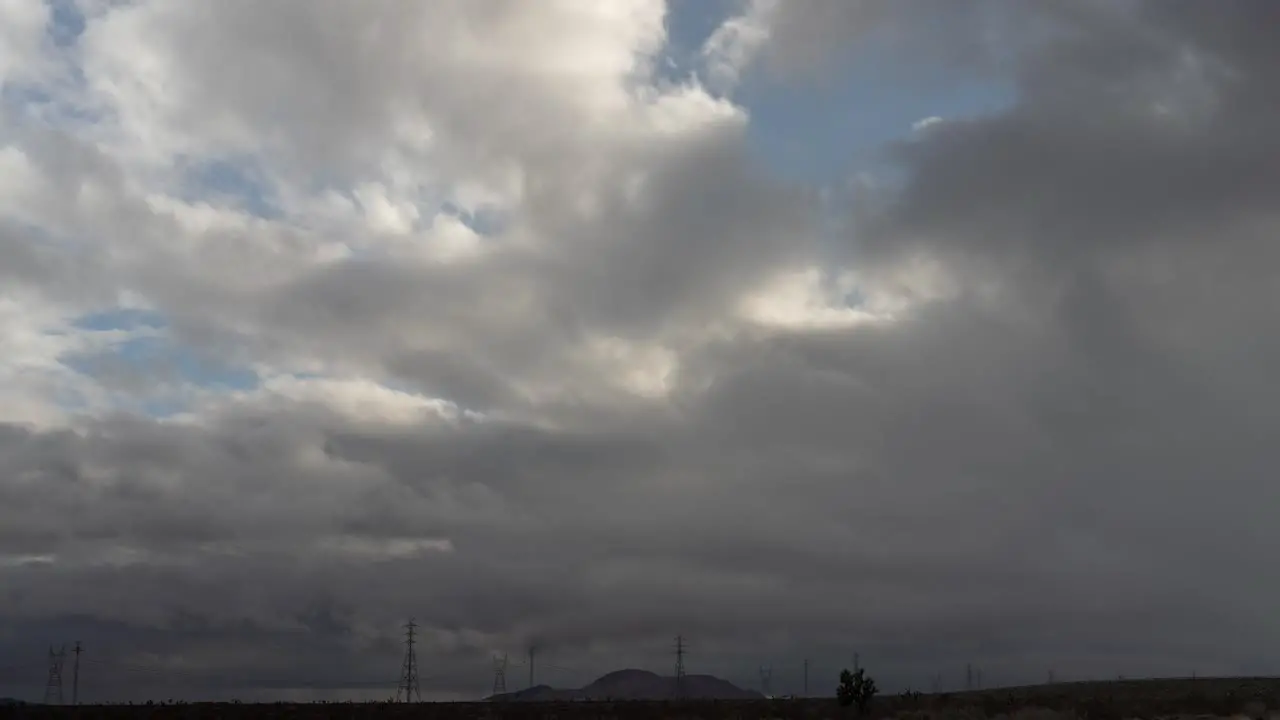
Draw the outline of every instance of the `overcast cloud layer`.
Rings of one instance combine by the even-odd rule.
[[[798,693],[804,657],[823,695],[855,651],[888,689],[960,686],[965,662],[981,666],[986,685],[1058,678],[1279,672],[1277,465],[1280,263],[1280,4],[1265,0],[1133,2],[758,1],[733,4],[684,65],[672,61],[674,10],[659,0],[200,1],[0,0],[0,667],[0,693],[39,699],[48,645],[84,641],[84,699],[385,697],[394,693],[403,621],[418,619],[424,695],[441,700],[486,694],[492,653],[511,653],[510,688],[527,681],[516,660],[532,642],[542,648],[538,681],[574,686],[619,666],[670,671],[674,635],[690,640],[689,667],[753,686],[758,665],[774,666],[773,691]],[[884,173],[856,172],[839,189],[782,181],[753,149],[751,96],[838,82],[872,45],[889,84],[932,73],[1008,81],[1014,102],[988,115],[926,118],[883,149]]]

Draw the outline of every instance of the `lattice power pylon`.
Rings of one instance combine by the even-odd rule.
[[[675,670],[676,694],[677,699],[684,699],[686,694],[686,676],[685,659],[687,652],[687,647],[685,642],[683,636],[677,636],[675,648],[676,660]]]
[[[396,697],[397,702],[421,701],[418,676],[418,666],[415,648],[417,626],[412,619],[405,625],[406,633],[406,651],[403,662]]]
[[[772,697],[771,681],[772,675],[772,667],[761,666],[759,669],[761,693],[766,697]]]
[[[65,645],[55,652],[51,646],[49,650],[49,668],[44,700],[45,705],[63,705],[62,668],[66,650]]]
[[[506,671],[508,664],[508,657],[505,652],[500,656],[493,657],[494,671],[494,675],[492,695],[497,695],[506,693]]]

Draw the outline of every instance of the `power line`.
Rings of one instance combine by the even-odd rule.
[[[44,698],[44,705],[63,705],[62,668],[66,650],[65,645],[55,652],[51,646],[49,652],[49,667]]]
[[[405,626],[406,632],[406,651],[402,667],[400,681],[397,688],[396,697],[397,702],[409,702],[412,698],[421,702],[415,644],[415,633],[417,625],[411,618]]]
[[[112,668],[129,672],[159,674],[166,676],[174,676],[178,679],[204,680],[222,685],[237,684],[252,687],[261,686],[262,678],[228,673],[225,668],[210,667],[206,668],[172,666],[165,657],[151,656],[146,665],[132,664],[122,660],[102,660],[104,652],[96,653],[98,659],[83,658],[88,667]],[[341,687],[360,688],[393,688],[399,683],[399,679],[370,680],[365,676],[360,678],[307,680],[290,678],[281,682],[291,687],[325,689]],[[317,644],[308,649],[285,643],[280,639],[255,638],[251,641],[232,637],[230,642],[234,648],[252,642],[248,646],[259,652],[263,648],[287,651],[295,657],[298,652],[319,652],[322,646]],[[327,638],[317,638],[312,632],[293,630],[276,630],[273,634],[310,641],[330,643]],[[419,674],[419,680],[427,679]]]
[[[580,674],[588,672],[580,668],[567,667],[562,665],[548,663],[545,659],[538,662],[538,667],[544,669],[551,669]],[[516,667],[527,668],[530,662],[527,660],[513,660],[509,661],[509,667]]]
[[[0,666],[0,673],[15,673],[19,671],[31,670],[36,666],[30,662],[26,662],[24,663],[17,663],[8,665]]]
[[[262,686],[261,678],[246,676],[231,675],[214,670],[183,669],[171,667],[154,667],[125,663],[85,659],[87,665],[152,676],[166,680],[183,679],[218,683],[225,685]],[[387,680],[377,681],[350,679],[342,679],[328,682],[318,682],[302,680],[289,680],[289,686],[296,687],[322,689],[337,687],[348,688],[390,688],[399,684],[399,680]]]

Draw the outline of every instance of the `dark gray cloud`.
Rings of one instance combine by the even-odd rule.
[[[231,395],[198,388],[189,415],[165,421],[99,412],[52,425],[0,424],[0,656],[30,660],[6,692],[38,693],[48,643],[84,640],[86,696],[384,697],[394,690],[400,623],[414,615],[423,626],[424,688],[438,698],[486,692],[491,652],[544,648],[543,680],[572,684],[621,665],[667,669],[674,634],[692,639],[691,667],[751,684],[757,664],[773,664],[777,691],[797,690],[806,656],[823,691],[856,650],[887,687],[959,684],[965,662],[981,665],[987,683],[1147,674],[1275,672],[1271,612],[1280,589],[1266,579],[1276,508],[1274,429],[1280,425],[1273,315],[1277,173],[1274,5],[1240,0],[1226,3],[1043,4],[1033,11],[991,3],[972,24],[949,24],[950,3],[918,3],[886,19],[900,36],[964,27],[942,57],[986,52],[1011,65],[974,63],[964,71],[1014,72],[1018,101],[998,115],[942,122],[888,150],[904,180],[858,214],[838,260],[871,303],[905,302],[892,321],[848,327],[764,327],[743,320],[737,305],[774,275],[815,261],[813,200],[749,164],[740,124],[704,99],[671,110],[714,119],[655,131],[643,110],[616,111],[608,78],[573,75],[583,101],[554,82],[554,49],[534,40],[556,20],[572,41],[601,35],[642,47],[630,20],[545,18],[494,2],[463,18],[462,4],[425,19],[496,32],[517,50],[473,62],[445,52],[418,59],[409,15],[385,26],[382,45],[329,35],[322,11],[279,11],[298,41],[242,8],[154,20],[243,41],[277,71],[228,80],[241,58],[213,64],[196,48],[172,78],[207,89],[220,114],[196,117],[195,99],[154,124],[151,148],[202,150],[246,142],[236,128],[306,128],[297,138],[264,131],[261,152],[303,223],[275,224],[164,208],[131,187],[166,171],[128,142],[88,156],[41,141],[12,140],[64,192],[82,178],[113,178],[56,217],[34,203],[22,222],[74,231],[100,219],[100,273],[25,239],[16,220],[0,229],[1,274],[14,267],[49,304],[85,304],[125,289],[148,299],[172,320],[174,338],[234,362],[262,362],[265,386]],[[502,183],[506,161],[529,175],[506,199],[513,219],[490,254],[435,265],[301,189],[306,172],[358,187],[377,164]],[[415,101],[450,147],[439,155],[387,158],[370,149],[400,141]],[[104,74],[115,70],[109,34],[137,28],[106,23],[87,35]],[[812,2],[786,11],[794,27],[835,26],[834,11]],[[632,392],[618,378],[652,372],[671,359],[662,392]],[[322,264],[308,260],[341,235],[353,256]],[[402,390],[442,397],[482,415],[454,415]],[[509,69],[520,52],[553,58],[536,73]],[[771,50],[785,58],[798,34],[778,31]],[[817,56],[798,56],[789,71],[818,68]],[[522,136],[520,117],[537,118],[545,129]],[[608,61],[610,43],[582,43]],[[429,65],[426,82],[406,65]]]

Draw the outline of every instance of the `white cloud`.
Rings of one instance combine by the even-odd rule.
[[[393,390],[368,379],[305,379],[292,376],[275,376],[263,381],[259,396],[278,397],[301,403],[313,402],[331,408],[354,421],[391,424],[409,424],[431,419],[456,420],[461,414],[451,402],[406,392]]]
[[[36,0],[0,0],[0,85],[31,80],[47,60],[44,53],[44,33],[50,17],[50,5]]]
[[[937,116],[932,116],[921,119],[912,124],[912,130],[917,133],[924,132],[932,128],[946,121],[941,117]]]
[[[588,346],[588,362],[597,363],[607,368],[605,372],[611,383],[627,391],[643,397],[655,398],[665,396],[671,389],[678,366],[678,355],[667,348],[656,346],[644,346],[615,337],[599,337],[592,340]]]
[[[740,84],[743,74],[757,57],[769,40],[771,25],[779,7],[779,0],[750,0],[741,14],[729,18],[716,29],[703,45],[702,52],[709,81],[713,87],[722,92],[730,92]]]
[[[11,291],[0,295],[0,345],[5,351],[0,357],[0,422],[29,423],[45,428],[66,426],[78,412],[104,412],[112,408],[108,392],[96,382],[64,364],[71,356],[88,356],[108,351],[120,343],[154,336],[157,332],[148,328],[125,330],[97,331],[76,327],[72,310],[45,303],[36,294]]]
[[[374,541],[366,538],[327,538],[322,544],[322,549],[344,555],[362,561],[397,560],[410,559],[427,552],[453,552],[453,544],[446,539],[391,538]]]
[[[829,328],[845,328],[870,323],[881,323],[890,321],[894,318],[888,313],[881,314],[863,307],[854,307],[844,298],[857,289],[849,277],[838,278],[831,288],[824,287],[821,271],[817,268],[809,268],[778,277],[771,286],[745,299],[743,311],[747,318],[761,324],[797,330]]]

